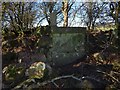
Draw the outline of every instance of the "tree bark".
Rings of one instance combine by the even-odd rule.
[[[63,4],[62,9],[63,14],[64,18],[64,21],[63,26],[66,27],[68,26],[68,2],[69,1],[65,0],[61,3]]]

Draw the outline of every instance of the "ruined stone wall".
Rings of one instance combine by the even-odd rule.
[[[82,28],[78,27],[65,27],[67,28],[63,27],[53,27],[51,28],[52,32],[52,40],[51,47],[48,53],[48,60],[56,65],[60,66],[63,65],[68,64],[73,62],[84,55],[86,53],[85,50],[85,43],[86,39],[85,41],[86,35],[86,28],[80,27]]]

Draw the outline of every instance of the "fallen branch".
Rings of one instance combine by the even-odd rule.
[[[83,80],[72,75],[65,75],[67,76],[63,76],[57,77],[51,80],[45,81],[41,83],[37,84],[40,86],[43,86],[47,84],[52,83],[56,81],[61,79],[72,78],[79,81],[81,81]]]
[[[58,88],[60,87],[54,82],[61,79],[72,78],[79,81],[82,81],[82,78],[78,78],[72,75],[67,75],[65,76],[60,76],[55,78],[51,80],[45,81],[41,83],[37,83],[38,86],[44,86],[48,84],[52,83]],[[27,83],[31,83],[29,82],[33,81],[33,79],[28,79],[26,80],[12,89],[13,90],[19,89],[20,88]]]

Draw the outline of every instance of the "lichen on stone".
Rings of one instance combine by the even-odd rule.
[[[40,79],[44,76],[45,64],[46,63],[40,62],[36,62],[32,64],[31,65],[26,71],[26,76],[27,76],[32,79],[35,78]]]

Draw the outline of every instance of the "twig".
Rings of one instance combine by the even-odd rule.
[[[51,82],[58,88],[59,88],[59,84],[58,86],[55,82]]]
[[[115,74],[120,75],[120,73],[119,72],[111,71]]]
[[[74,76],[72,76],[72,78],[81,82],[83,80],[80,78],[78,78]]]
[[[27,83],[31,82],[32,80],[33,79],[28,79],[18,85],[11,90],[15,90],[20,88]]]
[[[98,70],[97,71],[104,74],[108,76],[118,83],[120,83],[119,80],[116,79],[116,78],[109,74],[105,72]]]

